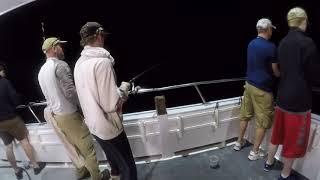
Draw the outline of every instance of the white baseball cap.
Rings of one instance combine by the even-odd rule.
[[[272,29],[276,29],[276,27],[272,24],[271,20],[270,20],[266,18],[263,18],[261,19],[257,22],[256,27],[258,29],[266,29],[270,27],[274,28]]]

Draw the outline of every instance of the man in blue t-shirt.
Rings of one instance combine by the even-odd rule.
[[[273,103],[272,84],[273,74],[278,77],[280,75],[276,58],[276,46],[268,40],[272,37],[272,29],[275,29],[270,20],[263,18],[258,21],[256,26],[258,34],[258,37],[254,39],[249,43],[247,51],[247,76],[243,98],[240,111],[240,132],[238,140],[234,146],[234,150],[239,151],[245,144],[245,140],[243,139],[248,123],[254,115],[256,119],[256,128],[254,145],[248,156],[249,160],[257,160],[265,155],[259,151],[259,147],[264,137],[266,130],[272,126],[273,112],[274,110]]]

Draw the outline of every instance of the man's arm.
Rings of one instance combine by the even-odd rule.
[[[7,79],[7,87],[9,98],[14,106],[17,107],[20,103],[20,97],[9,81]]]
[[[63,93],[64,93],[64,95],[68,100],[74,104],[79,105],[79,102],[74,83],[72,77],[71,71],[69,67],[66,63],[58,63],[56,69],[56,74],[57,80],[58,80]]]
[[[272,63],[272,68],[274,76],[279,77],[280,77],[280,71],[278,63]]]
[[[273,45],[271,59],[271,63],[273,74],[276,77],[280,77],[280,71],[278,62],[277,53],[277,49],[275,45]]]
[[[121,99],[118,93],[118,88],[116,84],[114,71],[111,62],[107,60],[103,60],[99,62],[98,62],[95,68],[95,73],[97,88],[98,95],[97,97],[99,98],[98,101],[102,109],[107,113],[114,112],[118,111],[120,106],[121,106]]]
[[[307,48],[306,51],[306,74],[307,78],[312,84],[314,86],[320,87],[320,77],[319,79],[320,71],[320,61],[317,47],[316,46],[312,41]]]

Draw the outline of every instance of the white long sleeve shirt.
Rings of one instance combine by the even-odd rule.
[[[67,63],[63,61],[59,60],[55,58],[48,58],[43,66],[42,66],[38,75],[38,80],[42,91],[45,97],[48,104],[47,106],[49,110],[58,115],[62,115],[74,113],[77,109],[77,96],[75,87],[70,69]]]
[[[81,106],[83,111],[86,123],[91,133],[104,140],[109,140],[115,138],[123,131],[122,118],[118,109],[120,108],[121,100],[117,90],[116,79],[114,72],[113,65],[114,60],[108,51],[103,48],[86,46],[82,52],[75,66],[74,75],[76,88]]]

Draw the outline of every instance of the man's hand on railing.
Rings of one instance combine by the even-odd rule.
[[[130,88],[131,90],[131,84],[127,82],[124,82],[124,80],[121,84],[121,85],[118,89],[119,91],[118,92],[121,98],[124,102],[128,99]]]
[[[133,94],[134,95],[138,93],[138,91],[142,88],[139,86],[137,86],[133,88],[132,89],[130,92],[129,90],[129,94]]]

